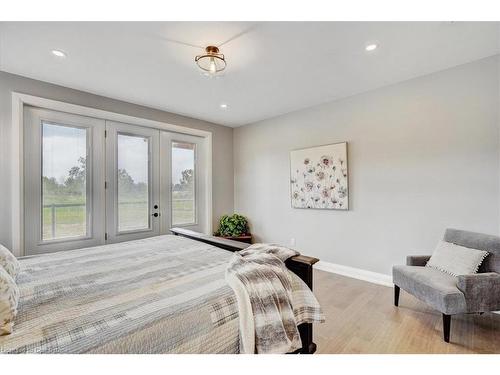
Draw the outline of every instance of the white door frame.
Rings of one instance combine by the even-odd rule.
[[[206,201],[206,233],[210,234],[212,230],[212,132],[145,119],[113,112],[68,103],[20,93],[12,92],[12,145],[11,184],[12,220],[11,224],[12,234],[12,250],[15,256],[24,256],[24,174],[23,157],[24,153],[23,142],[23,114],[24,106],[28,105],[73,114],[94,117],[106,120],[120,122],[185,134],[195,135],[204,138],[206,145],[205,149],[207,162],[205,175],[206,183],[205,197]]]

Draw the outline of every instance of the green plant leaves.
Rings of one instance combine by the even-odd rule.
[[[218,231],[214,233],[214,235],[221,236],[227,236],[225,237],[233,236],[235,237],[244,235],[248,233],[248,223],[247,219],[243,216],[238,214],[234,214],[230,216],[228,215],[223,215],[220,219],[220,226]]]

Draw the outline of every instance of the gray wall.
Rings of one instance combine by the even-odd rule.
[[[10,200],[11,182],[10,175],[11,171],[10,161],[12,157],[10,144],[11,136],[11,110],[12,102],[11,95],[13,91],[100,109],[142,118],[164,122],[187,127],[211,131],[213,135],[213,207],[214,229],[218,218],[223,214],[233,212],[233,161],[232,157],[233,129],[199,120],[107,98],[6,73],[0,71],[0,243],[11,246],[11,207]]]
[[[405,254],[430,254],[447,226],[495,234],[499,232],[499,132],[498,127],[499,79],[498,60],[493,57],[367,93],[234,129],[235,211],[249,217],[253,231],[259,240],[289,244],[291,238],[296,238],[296,247],[306,254],[316,256],[325,261],[382,273],[389,274],[392,264],[404,262]],[[289,193],[289,150],[343,141],[348,141],[350,211],[291,209]]]

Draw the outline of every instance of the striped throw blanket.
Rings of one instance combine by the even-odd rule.
[[[240,319],[240,352],[245,353],[284,353],[294,351],[302,347],[297,325],[304,323],[323,322],[324,318],[319,304],[309,288],[301,279],[286,268],[284,261],[292,256],[299,255],[297,251],[276,245],[262,244],[255,244],[242,251],[235,253],[226,270],[226,279],[233,289],[237,297]]]

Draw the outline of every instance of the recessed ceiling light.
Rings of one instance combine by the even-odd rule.
[[[368,44],[365,48],[366,51],[375,51],[373,50],[377,49],[378,45],[373,43],[372,44]]]
[[[55,49],[51,51],[53,55],[58,57],[62,58],[66,57],[66,53],[60,50],[57,50]]]
[[[229,106],[225,103],[221,103],[223,104],[220,104],[220,108],[223,109],[227,109],[228,107]]]

